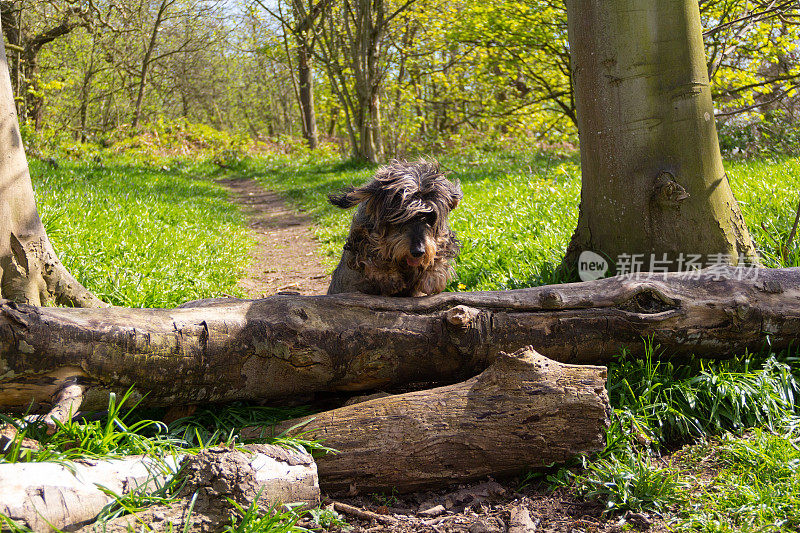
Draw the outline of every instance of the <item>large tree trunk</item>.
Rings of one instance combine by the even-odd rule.
[[[405,492],[474,480],[487,476],[507,476],[565,461],[577,455],[597,452],[603,449],[610,410],[605,388],[606,372],[605,367],[566,365],[547,359],[528,347],[512,355],[500,354],[491,367],[478,376],[458,384],[433,389],[374,399],[285,423],[277,430],[293,428],[303,421],[308,422],[292,431],[306,438],[318,439],[339,452],[317,458],[321,486],[328,491],[368,492],[391,490]]]
[[[4,46],[0,41],[0,127],[0,153],[2,157],[0,168],[0,242],[0,297],[34,305],[47,305],[55,303],[72,306],[95,307],[105,305],[73,278],[58,259],[47,236],[37,211],[26,158],[19,129]]]
[[[512,352],[530,344],[551,359],[573,363],[595,363],[609,360],[626,348],[635,356],[644,353],[643,337],[649,337],[668,354],[723,357],[749,350],[761,350],[768,339],[773,350],[796,343],[800,332],[800,269],[730,269],[690,276],[674,273],[653,279],[636,280],[619,277],[589,282],[500,292],[446,293],[424,298],[396,298],[349,294],[316,297],[281,295],[254,301],[227,299],[200,301],[178,309],[89,309],[43,308],[6,302],[0,305],[0,409],[23,410],[32,402],[45,408],[56,397],[66,412],[81,399],[69,386],[83,388],[84,409],[100,409],[107,405],[108,391],[122,393],[133,385],[148,405],[224,401],[240,399],[277,399],[321,391],[358,391],[422,381],[458,382],[486,369],[500,351]]]
[[[647,272],[662,267],[682,271],[692,254],[701,254],[702,264],[736,263],[741,256],[755,261],[756,253],[730,187],[721,161],[703,45],[697,0],[567,0],[569,37],[579,125],[582,174],[581,204],[578,223],[562,266],[574,271],[580,253],[590,250],[618,264],[616,274],[630,272],[632,263],[643,263],[636,268]]]

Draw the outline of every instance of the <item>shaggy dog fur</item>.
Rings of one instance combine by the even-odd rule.
[[[448,216],[463,196],[458,183],[449,181],[440,170],[437,162],[422,160],[411,163],[400,160],[394,160],[378,170],[372,181],[360,187],[351,187],[328,196],[331,203],[345,209],[358,205],[340,263],[334,271],[328,293],[357,292],[378,295],[405,296],[420,296],[440,293],[454,273],[450,262],[458,255],[460,247],[454,232],[448,226]]]

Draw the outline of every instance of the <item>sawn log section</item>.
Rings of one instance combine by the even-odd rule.
[[[591,454],[603,450],[611,410],[605,387],[607,375],[605,366],[569,365],[552,361],[528,347],[511,354],[500,353],[490,367],[474,378],[452,385],[374,399],[313,415],[303,420],[286,421],[276,429],[302,433],[304,438],[317,439],[340,452],[317,457],[320,485],[327,491],[342,492],[411,491],[480,479],[486,476],[507,476],[564,462],[579,454]],[[242,431],[244,436],[258,437],[264,430]]]
[[[635,355],[643,352],[642,338],[652,336],[666,353],[720,357],[764,347],[768,337],[773,349],[789,345],[800,333],[800,269],[744,271],[719,271],[691,277],[680,273],[640,280],[620,278],[501,292],[447,293],[425,298],[386,298],[357,295],[316,296],[282,295],[254,301],[227,299],[196,301],[175,309],[92,309],[46,308],[2,302],[0,306],[0,410],[23,409],[32,402],[46,405],[64,385],[76,382],[84,387],[83,409],[104,408],[109,391],[121,392],[134,384],[148,405],[253,399],[273,399],[320,391],[355,391],[419,381],[457,382],[475,375],[487,367],[499,351],[513,352],[528,344],[547,357],[567,363],[596,363],[606,361],[626,347]]]

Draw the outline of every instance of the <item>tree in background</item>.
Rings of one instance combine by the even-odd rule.
[[[190,54],[198,54],[217,38],[216,31],[220,26],[217,14],[222,6],[221,2],[214,0],[159,0],[154,5],[144,2],[140,5],[139,14],[143,22],[148,21],[149,35],[143,44],[137,83],[136,98],[133,108],[132,128],[137,128],[141,117],[145,90],[147,86],[149,73],[155,64],[177,56],[183,58],[185,62],[179,63],[177,73],[174,68],[171,72],[177,74],[172,83],[178,82],[183,90],[181,94],[181,109],[184,115],[188,115],[187,83],[190,76],[199,74],[196,68],[187,69]],[[159,40],[159,33],[165,33],[164,38]]]
[[[485,84],[497,88],[494,92],[489,91],[480,112],[499,121],[504,120],[524,125],[532,113],[545,113],[550,116],[539,125],[547,132],[554,130],[573,130],[577,123],[571,81],[566,14],[562,0],[529,0],[522,2],[511,0],[489,0],[481,3],[469,2],[457,19],[450,35],[457,42],[473,46],[482,63],[480,71],[486,79]],[[565,119],[571,124],[562,124]]]
[[[283,43],[286,54],[285,58],[291,74],[290,78],[296,96],[299,109],[303,136],[311,149],[317,148],[319,141],[315,106],[313,60],[314,52],[320,28],[333,0],[310,0],[307,4],[302,0],[292,0],[287,7],[291,15],[284,14],[284,3],[278,2],[274,10],[260,0],[256,0],[257,4],[280,23],[283,34]],[[290,41],[295,43],[297,63],[296,69],[293,65],[293,59],[289,43]]]
[[[728,149],[757,151],[761,148],[792,151],[796,145],[798,104],[797,90],[800,67],[798,52],[798,24],[800,20],[800,7],[797,2],[787,1],[705,0],[700,3],[705,28],[704,37],[708,57],[707,64],[712,83],[712,91],[719,110],[717,114]]]
[[[355,156],[369,161],[457,142],[511,140],[533,143],[575,142],[577,130],[566,30],[566,11],[561,0],[414,0],[277,0],[260,6],[252,0],[90,0],[6,0],[2,2],[6,38],[12,47],[11,66],[22,122],[82,140],[123,137],[133,124],[162,124],[177,120],[205,124],[258,137],[302,134],[311,148],[324,136]],[[800,28],[796,1],[704,0],[700,2],[713,93],[720,107],[725,145],[759,146],[782,138],[784,149],[793,150],[797,98],[794,87],[800,68],[796,57]],[[23,53],[30,44],[35,60]]]
[[[407,0],[394,7],[386,0],[340,0],[332,5],[331,12],[321,26],[321,33],[319,57],[326,70],[332,88],[345,112],[345,120],[353,157],[371,162],[378,162],[383,156],[383,138],[381,116],[381,94],[390,63],[387,52],[390,26],[397,16],[408,8],[415,0]]]
[[[28,0],[3,0],[0,4],[0,14],[10,48],[15,52],[13,56],[13,83],[24,104],[19,108],[23,111],[25,119],[30,119],[38,130],[41,126],[44,107],[44,89],[41,84],[39,59],[42,48],[78,28],[90,26],[98,13],[96,7],[90,2],[69,2],[56,0],[51,2],[36,2]]]
[[[702,39],[698,4],[692,0],[568,0],[567,6],[581,148],[582,187],[579,220],[562,266],[573,270],[582,251],[593,251],[617,263],[617,273],[655,269],[654,259],[662,269],[685,270],[689,256],[700,254],[705,262],[711,256],[736,264],[742,257],[755,260],[755,250],[722,166]]]

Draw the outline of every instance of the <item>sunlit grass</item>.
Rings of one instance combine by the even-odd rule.
[[[580,193],[580,169],[577,154],[559,155],[537,151],[486,152],[473,151],[436,155],[449,176],[460,181],[465,197],[449,219],[463,245],[457,261],[457,281],[450,285],[449,290],[497,290],[519,288],[559,282],[560,278],[555,273],[577,222]],[[246,171],[267,187],[281,192],[316,220],[316,230],[328,267],[332,269],[338,260],[349,226],[352,211],[342,211],[327,203],[325,195],[346,185],[363,183],[371,177],[375,168],[362,165],[344,164],[336,156],[316,157],[305,155],[300,157],[278,156],[250,162]],[[781,258],[779,243],[785,243],[794,220],[800,186],[800,162],[796,157],[771,160],[726,162],[732,187],[765,266],[800,266],[800,235],[796,238],[785,258]]]
[[[564,468],[552,478],[554,482],[571,487],[584,496],[603,499],[609,513],[644,510],[675,513],[687,510],[693,473],[703,466],[704,454],[682,453],[680,467],[662,462],[661,455],[684,444],[707,440],[725,434],[730,441],[737,441],[736,435],[755,427],[778,433],[797,423],[799,385],[793,369],[796,358],[785,353],[745,355],[727,360],[690,359],[674,362],[661,357],[656,346],[646,341],[644,358],[622,357],[609,365],[608,391],[613,413],[606,434],[606,447],[593,461],[585,460],[581,471],[576,476]]]
[[[742,531],[797,531],[800,526],[800,448],[796,445],[799,434],[796,429],[777,433],[756,428],[743,437],[726,436],[712,445],[704,443],[683,451],[679,457],[690,456],[686,463],[696,473],[705,473],[704,478],[695,478],[693,489],[686,494],[686,504],[678,513],[675,529],[707,532],[730,533]]]
[[[725,163],[733,191],[738,201],[747,226],[759,251],[764,266],[769,267],[800,266],[800,235],[796,235],[788,250],[786,256],[782,257],[782,248],[786,243],[794,221],[800,196],[800,158],[776,156],[772,158],[745,160]]]
[[[451,290],[461,284],[460,290],[485,290],[517,288],[556,282],[554,273],[577,221],[577,208],[580,192],[579,167],[576,156],[567,157],[537,152],[488,153],[476,151],[436,157],[451,178],[461,181],[464,198],[449,219],[463,246],[457,262],[458,281],[451,284]],[[372,176],[375,168],[362,165],[343,164],[335,157],[323,159],[284,157],[250,162],[247,172],[261,181],[264,186],[282,192],[317,221],[316,231],[329,267],[335,266],[346,238],[352,211],[343,211],[329,204],[325,195],[347,185],[364,183]]]
[[[89,163],[60,162],[58,169],[34,160],[31,167],[38,208],[47,232],[64,264],[77,279],[104,301],[116,305],[131,307],[170,307],[194,299],[237,293],[236,284],[245,267],[250,243],[242,214],[227,198],[226,191],[210,179],[211,166],[191,167],[177,164],[173,167],[150,167],[144,162],[124,164],[107,163],[104,167]]]

